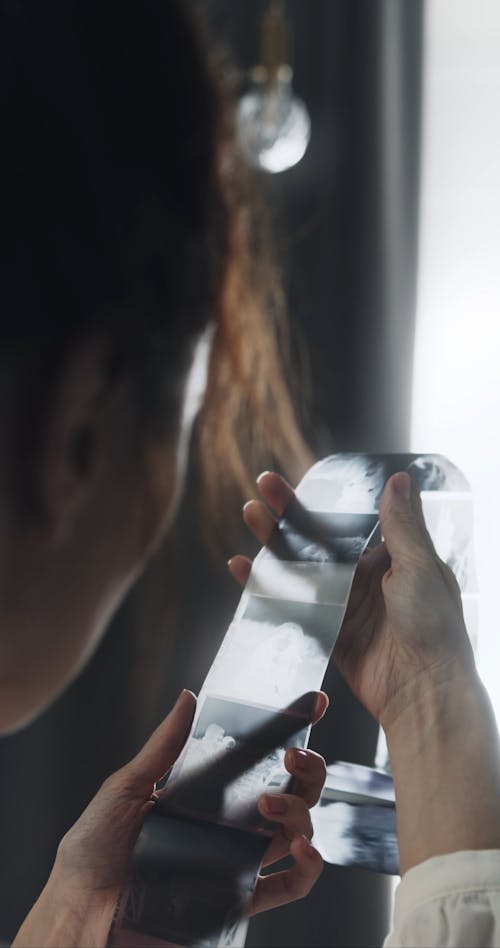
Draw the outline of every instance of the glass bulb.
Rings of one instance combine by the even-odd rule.
[[[306,150],[309,142],[311,125],[308,112],[302,100],[294,96],[291,82],[292,72],[289,66],[281,66],[272,81],[263,81],[259,74],[258,70],[254,70],[254,88],[240,99],[237,112],[237,124],[240,141],[247,156],[252,163],[262,169],[272,173],[280,172],[292,167],[300,161]]]

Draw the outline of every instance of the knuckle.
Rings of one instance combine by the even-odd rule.
[[[296,835],[304,835],[310,840],[314,832],[309,810],[307,807],[300,814],[299,818],[295,821]]]
[[[310,832],[312,836],[312,823],[310,813],[309,806],[304,800],[299,813],[299,818],[297,822],[301,831],[309,833]]]
[[[315,787],[314,791],[310,793],[306,802],[309,810],[317,804],[321,797],[324,784],[323,780],[317,787]]]
[[[288,806],[287,811],[283,819],[283,824],[287,829],[288,832],[293,831],[300,834],[300,829],[304,824],[306,820],[306,816],[309,812],[304,800],[300,797],[291,796],[288,802]]]
[[[326,774],[326,765],[325,760],[323,756],[317,752],[307,748],[308,762],[310,768],[314,773],[315,778],[320,774]]]
[[[390,501],[389,502],[385,511],[387,517],[393,518],[395,520],[403,527],[413,531],[416,526],[416,520],[414,512],[410,509],[404,510],[400,509]]]
[[[302,775],[297,794],[304,802],[308,808],[315,805],[319,798],[325,782],[327,774],[326,762],[321,755],[313,751],[308,751],[308,762],[307,774]]]
[[[405,550],[402,550],[398,558],[399,561],[403,567],[420,572],[429,570],[434,562],[435,556],[434,550],[419,542],[418,538],[414,538]]]
[[[311,839],[313,834],[313,826],[308,807],[303,800],[298,798],[289,806],[289,811],[282,825],[282,831],[289,843],[298,836],[304,835]]]
[[[327,773],[327,769],[326,762],[323,756],[318,755],[318,764],[319,778],[321,781],[321,785],[322,787],[326,779]]]

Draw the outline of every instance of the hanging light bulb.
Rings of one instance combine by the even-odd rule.
[[[247,156],[253,164],[269,172],[280,172],[292,167],[303,157],[310,139],[310,119],[305,104],[293,94],[292,80],[293,72],[288,60],[290,47],[289,31],[282,0],[270,0],[261,25],[260,63],[251,70],[252,88],[238,101],[237,122],[240,141]]]

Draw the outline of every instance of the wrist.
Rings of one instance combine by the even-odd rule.
[[[385,733],[388,745],[408,745],[409,741],[418,744],[431,734],[458,730],[467,707],[475,710],[484,707],[486,697],[485,692],[474,665],[465,665],[455,660],[427,669],[408,681],[393,697],[380,716],[380,723]]]
[[[76,946],[81,938],[81,921],[67,902],[61,889],[53,886],[50,878],[19,930],[13,943],[13,948],[44,948],[44,946],[53,946],[53,948],[62,948],[62,946]]]
[[[390,721],[386,734],[395,784],[401,871],[405,871],[412,866],[434,856],[461,850],[500,848],[500,751],[495,718],[485,689],[475,672],[457,676],[429,677],[425,688],[414,688],[412,704],[408,693],[397,714]]]
[[[17,934],[12,948],[43,948],[48,945],[52,948],[78,948],[82,945],[90,946],[102,946],[106,944],[114,908],[114,900],[109,893],[104,894],[79,886],[76,882],[70,884],[58,870],[57,862],[41,894]]]

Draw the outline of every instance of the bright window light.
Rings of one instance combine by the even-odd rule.
[[[426,5],[422,177],[420,221],[420,249],[412,427],[412,450],[443,452],[460,466],[472,484],[475,506],[475,540],[480,592],[479,666],[500,722],[500,120],[500,3],[496,0],[434,0]]]

